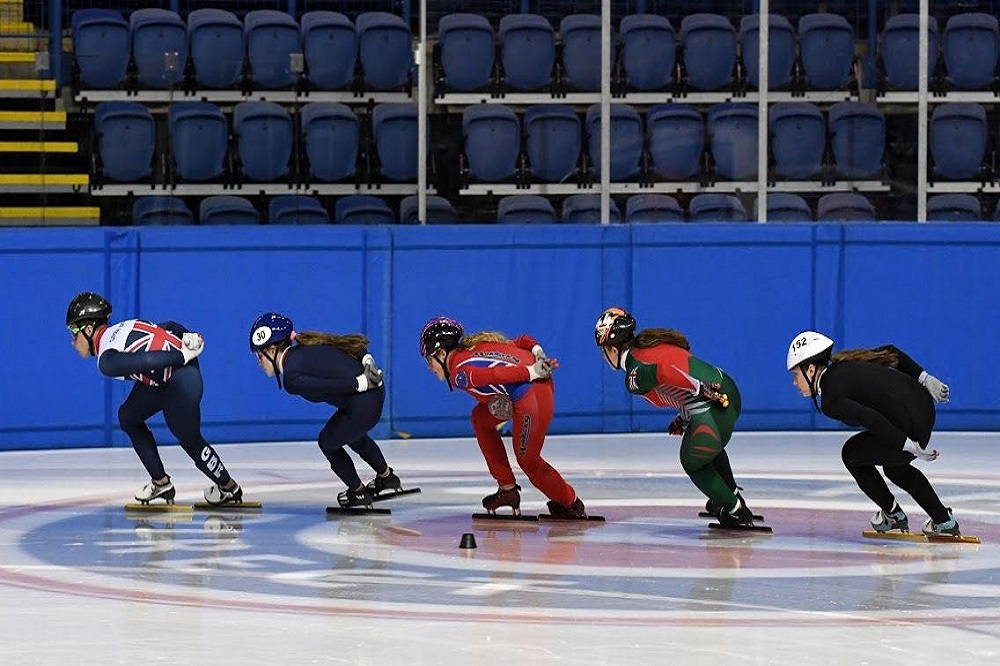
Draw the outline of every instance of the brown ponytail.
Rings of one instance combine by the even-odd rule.
[[[484,342],[508,342],[509,340],[503,333],[491,331],[482,331],[477,333],[465,335],[459,340],[458,348],[468,349],[477,344]]]
[[[859,348],[840,351],[832,355],[831,359],[831,363],[845,361],[866,362],[898,368],[899,357],[896,352],[885,349],[871,349]]]
[[[295,341],[302,346],[325,345],[332,346],[360,360],[367,351],[370,342],[368,338],[359,334],[338,335],[316,331],[305,331],[296,334]]]
[[[674,329],[654,328],[647,328],[639,332],[634,339],[633,346],[640,349],[652,347],[661,344],[667,344],[678,347],[685,350],[690,351],[690,343],[684,334]]]

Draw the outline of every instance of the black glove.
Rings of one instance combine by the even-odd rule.
[[[683,435],[689,422],[680,413],[669,425],[667,430],[668,434],[678,436]]]

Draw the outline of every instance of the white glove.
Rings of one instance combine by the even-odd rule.
[[[537,360],[543,360],[547,358],[547,357],[543,349],[540,345],[536,344],[531,350],[532,353]]]
[[[200,355],[204,349],[204,341],[202,336],[198,333],[193,333],[189,332],[183,334],[181,339],[182,343],[180,350],[184,359],[185,365]]]
[[[903,451],[910,453],[922,460],[927,461],[933,461],[937,459],[939,455],[939,453],[936,449],[929,452],[913,440],[907,439],[903,447]]]
[[[383,378],[384,374],[382,370],[378,368],[374,359],[371,354],[367,354],[362,358],[362,363],[364,370],[364,375],[371,387],[377,387],[383,385]]]
[[[919,377],[919,381],[928,391],[936,402],[943,403],[948,403],[950,396],[950,387],[925,371],[923,371]]]
[[[535,381],[541,379],[546,379],[550,377],[553,370],[559,367],[559,362],[555,359],[541,358],[536,360],[534,364],[528,366],[529,377],[529,381]]]

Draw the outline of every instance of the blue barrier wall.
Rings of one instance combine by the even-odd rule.
[[[950,429],[1000,430],[1000,405],[994,383],[1000,371],[992,345],[1000,323],[993,290],[1000,281],[1000,226],[885,224],[873,225],[738,225],[322,227],[87,229],[0,229],[0,276],[7,287],[4,319],[0,326],[4,362],[0,366],[0,449],[129,445],[117,426],[117,409],[132,383],[102,379],[93,360],[77,358],[64,325],[66,303],[82,289],[102,292],[114,303],[114,320],[137,316],[158,321],[175,319],[205,335],[203,420],[206,437],[213,442],[313,439],[332,409],[287,396],[260,372],[247,346],[248,327],[259,312],[273,308],[292,316],[298,330],[362,331],[371,337],[373,352],[385,366],[390,390],[378,437],[468,435],[471,399],[436,382],[417,353],[417,336],[423,321],[439,313],[461,318],[468,330],[497,329],[512,335],[530,331],[564,364],[557,374],[557,412],[552,432],[662,431],[674,414],[655,410],[623,391],[622,377],[605,366],[593,341],[593,324],[604,307],[617,303],[634,311],[640,326],[673,326],[688,334],[696,354],[726,369],[740,385],[744,400],[743,429],[836,428],[796,393],[784,368],[786,344],[803,327],[830,332],[840,348],[895,342],[953,387],[953,401],[939,409],[938,426]],[[173,442],[161,424],[153,428],[162,442]]]

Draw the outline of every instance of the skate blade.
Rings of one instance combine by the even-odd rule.
[[[129,503],[124,506],[125,512],[160,513],[184,513],[193,511],[192,505],[184,504],[173,504],[159,503],[155,504]]]
[[[698,517],[705,518],[710,518],[714,519],[718,517],[714,514],[703,511],[698,513]],[[757,515],[753,515],[753,520],[759,522],[764,522],[765,518],[761,515]]]
[[[515,514],[479,513],[474,513],[472,516],[473,520],[496,521],[503,521],[514,522],[518,521],[525,522],[536,522],[540,519],[536,515]]]
[[[326,508],[327,515],[391,515],[390,509],[360,507],[350,507],[330,506]]]
[[[538,518],[542,521],[555,522],[606,522],[606,518],[604,516],[596,515],[589,515],[585,517],[563,516],[556,516],[549,514],[539,514]]]
[[[261,510],[262,506],[261,502],[255,501],[244,501],[242,502],[232,503],[214,504],[206,502],[196,502],[192,505],[195,510],[230,511],[231,510]]]
[[[734,532],[753,532],[770,534],[774,532],[770,526],[759,525],[745,526],[725,526],[719,523],[709,523],[709,528]]]
[[[372,501],[377,502],[391,499],[402,496],[419,493],[421,492],[421,488],[417,487],[415,488],[411,488],[398,491],[394,491],[384,492],[378,495],[375,495]]]
[[[880,532],[873,530],[864,530],[862,533],[864,537],[877,539],[900,540],[915,542],[944,543],[957,543],[980,544],[982,540],[977,536],[966,536],[936,535],[932,536],[926,535],[920,532]]]

